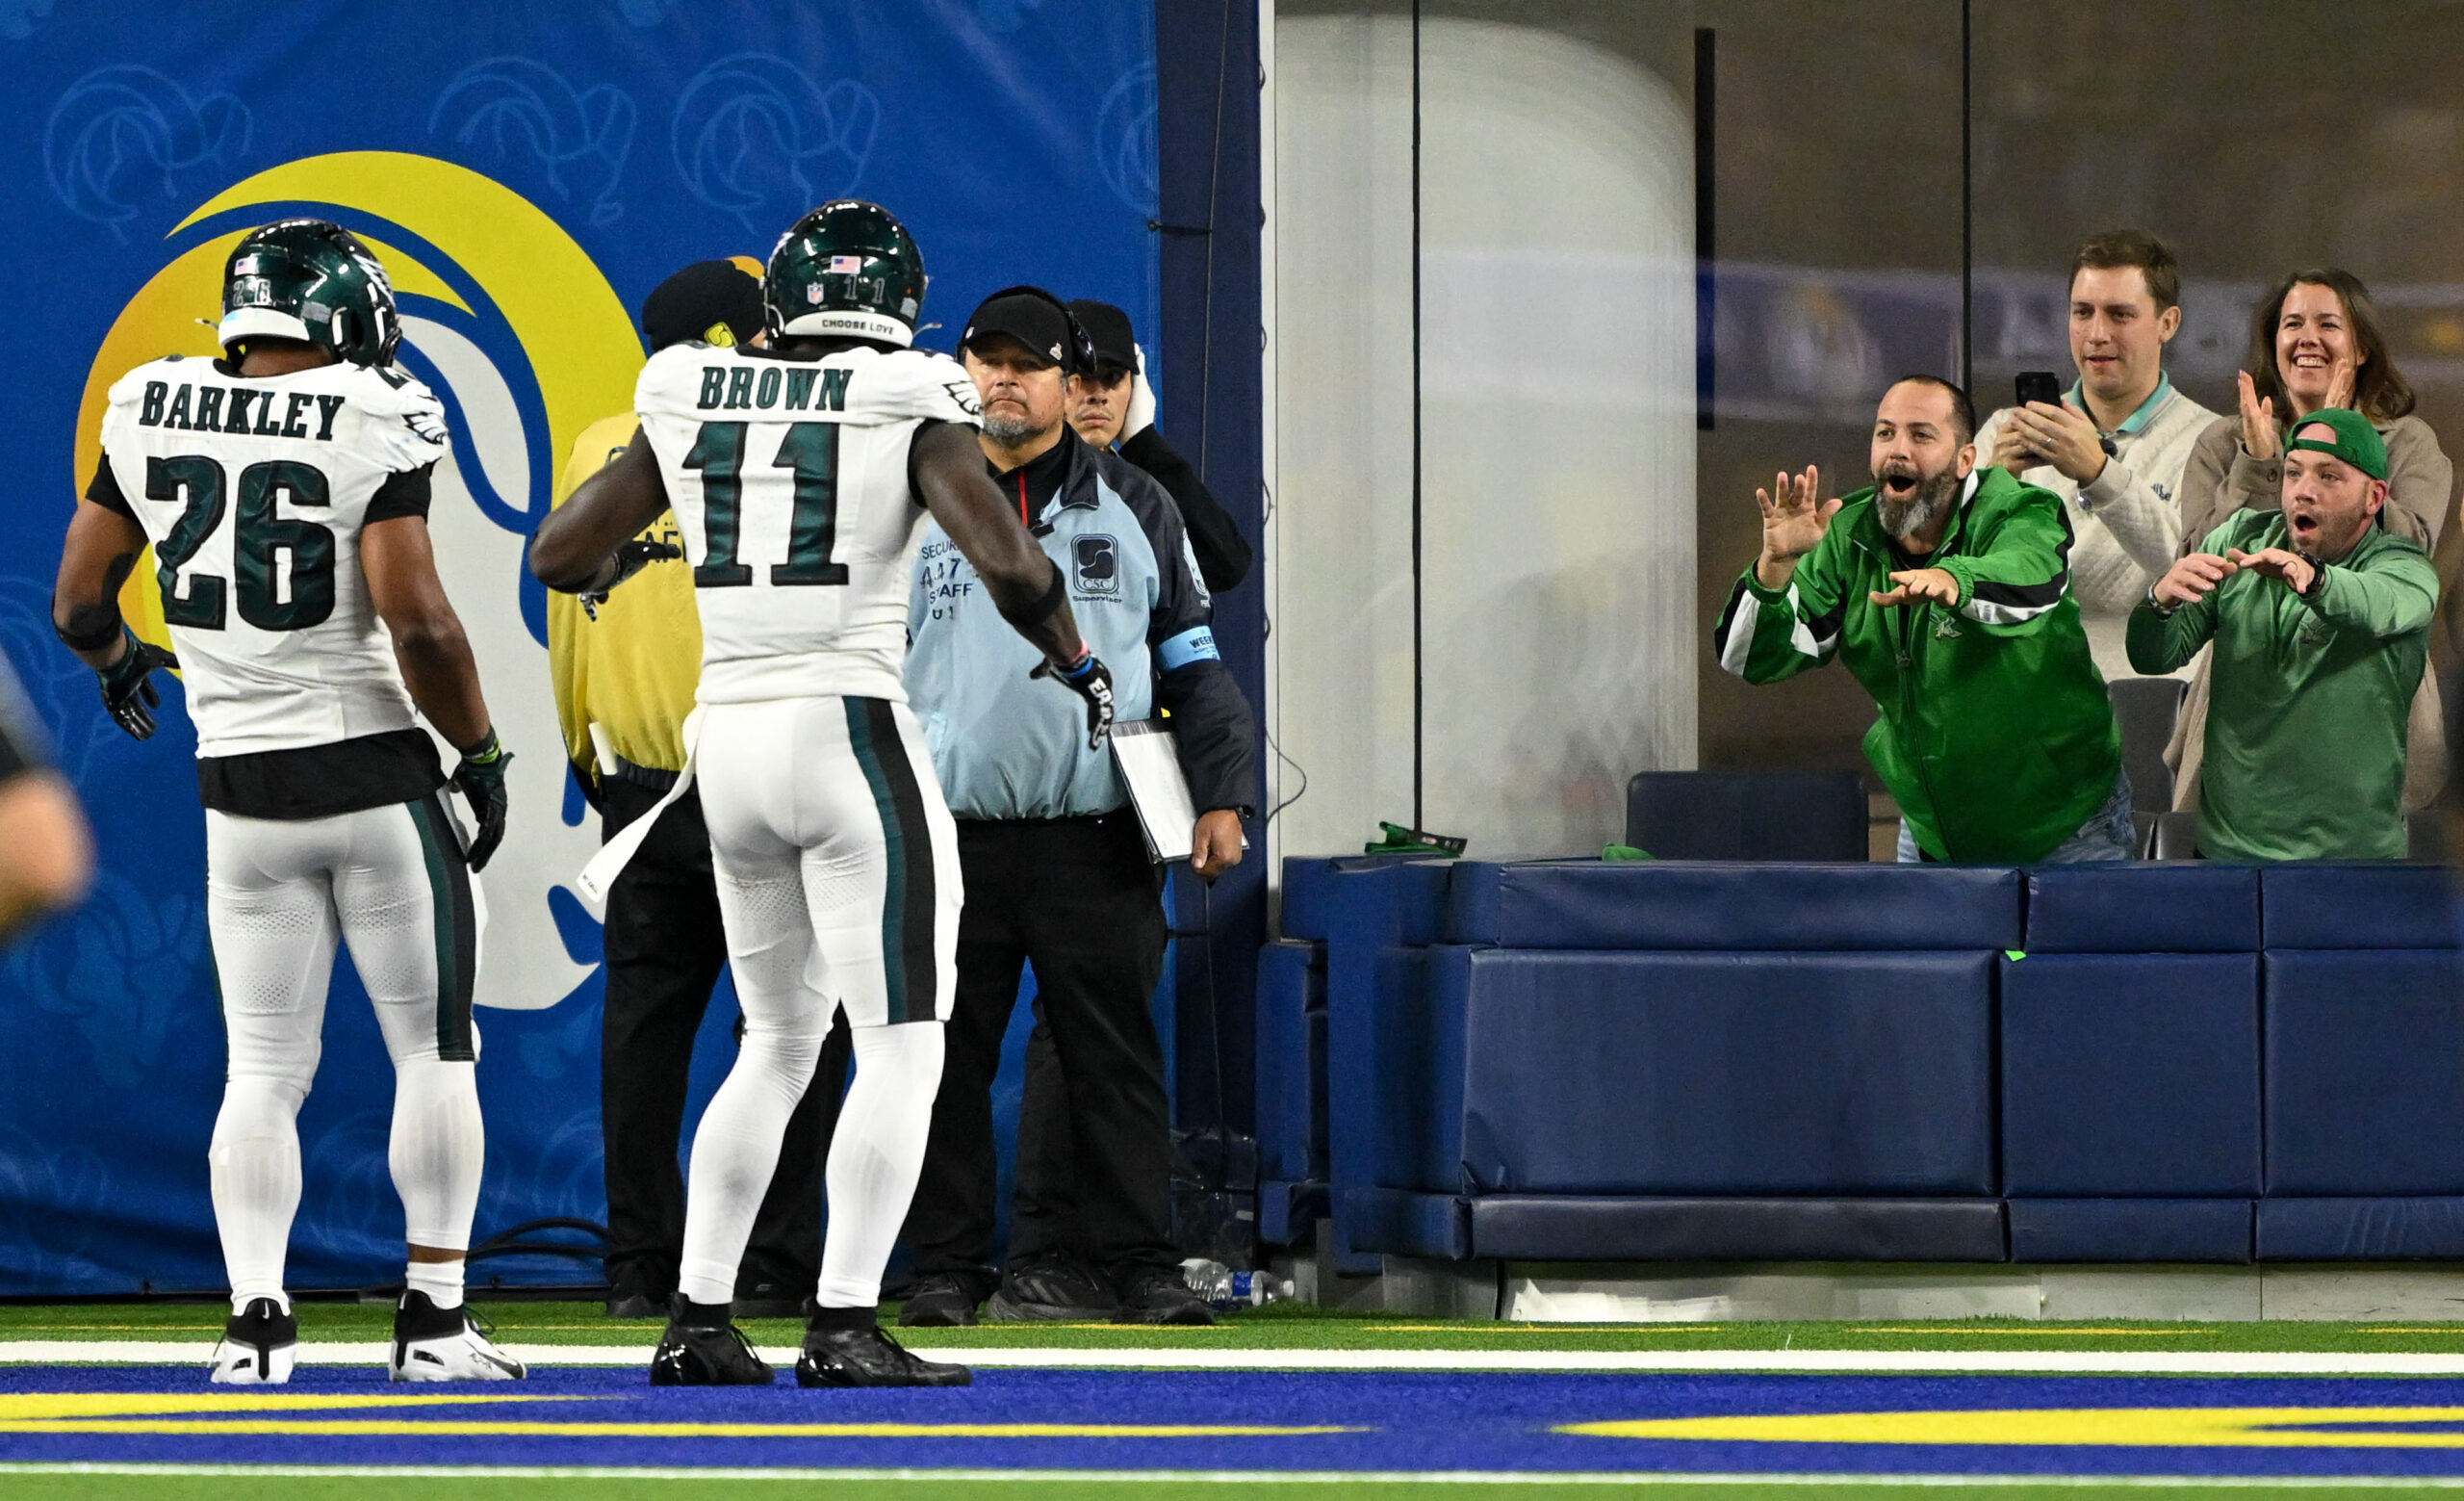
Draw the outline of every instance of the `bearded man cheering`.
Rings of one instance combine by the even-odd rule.
[[[1965,392],[1944,380],[1916,375],[1894,383],[1880,401],[1869,448],[1873,486],[1822,502],[1818,470],[1778,475],[1773,491],[1757,491],[1764,527],[1760,556],[1740,579],[1715,630],[1721,666],[1754,684],[1775,683],[1840,656],[1881,711],[1863,748],[1903,813],[1899,860],[2034,864],[2130,860],[2136,842],[2116,722],[2071,592],[2068,563],[2073,535],[2060,497],[1977,462],[1973,409]]]

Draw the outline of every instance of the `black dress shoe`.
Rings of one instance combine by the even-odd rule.
[[[744,1319],[804,1318],[811,1281],[798,1284],[766,1281],[751,1284],[739,1284],[735,1290],[732,1307],[735,1317]]]
[[[936,1273],[920,1278],[910,1290],[898,1321],[905,1327],[952,1327],[972,1326],[977,1323],[976,1309],[982,1299],[976,1281],[957,1273]]]
[[[667,1311],[666,1300],[640,1289],[618,1289],[612,1291],[605,1304],[605,1316],[615,1319],[646,1319],[663,1317]]]
[[[887,1332],[876,1326],[858,1329],[808,1327],[795,1370],[799,1385],[810,1387],[962,1386],[971,1385],[971,1370],[961,1364],[928,1361],[904,1349]]]
[[[1188,1286],[1179,1267],[1140,1267],[1125,1272],[1121,1278],[1119,1310],[1113,1316],[1116,1323],[1194,1326],[1210,1326],[1217,1322],[1213,1307]]]
[[[706,1322],[706,1315],[695,1313],[689,1324],[686,1302],[680,1295],[650,1364],[650,1383],[655,1386],[769,1385],[776,1375],[732,1321]]]
[[[1047,1255],[1009,1270],[988,1307],[988,1315],[998,1321],[1098,1321],[1112,1319],[1120,1307],[1120,1299],[1109,1281],[1073,1257]]]

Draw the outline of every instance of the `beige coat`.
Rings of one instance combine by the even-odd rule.
[[[2220,417],[2194,443],[2182,481],[2182,554],[2186,556],[2237,510],[2276,508],[2281,502],[2282,459],[2256,460],[2241,450],[2239,417]],[[2381,517],[2383,526],[2433,552],[2453,497],[2454,469],[2428,425],[2416,415],[2378,425],[2389,453],[2389,496]],[[2448,760],[2435,673],[2426,673],[2409,715],[2405,812],[2417,812],[2433,801],[2448,777]],[[2196,809],[2210,681],[2209,659],[2204,652],[2165,759],[2176,770],[2174,808],[2185,811]]]

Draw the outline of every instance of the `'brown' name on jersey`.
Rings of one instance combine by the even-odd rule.
[[[771,367],[757,372],[747,366],[704,366],[696,409],[767,409],[845,411],[846,393],[854,371],[842,368]],[[815,401],[816,376],[820,389]]]

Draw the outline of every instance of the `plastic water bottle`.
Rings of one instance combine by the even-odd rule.
[[[1193,1257],[1182,1262],[1186,1285],[1219,1310],[1257,1306],[1293,1297],[1294,1282],[1262,1272],[1237,1271],[1210,1258]]]

